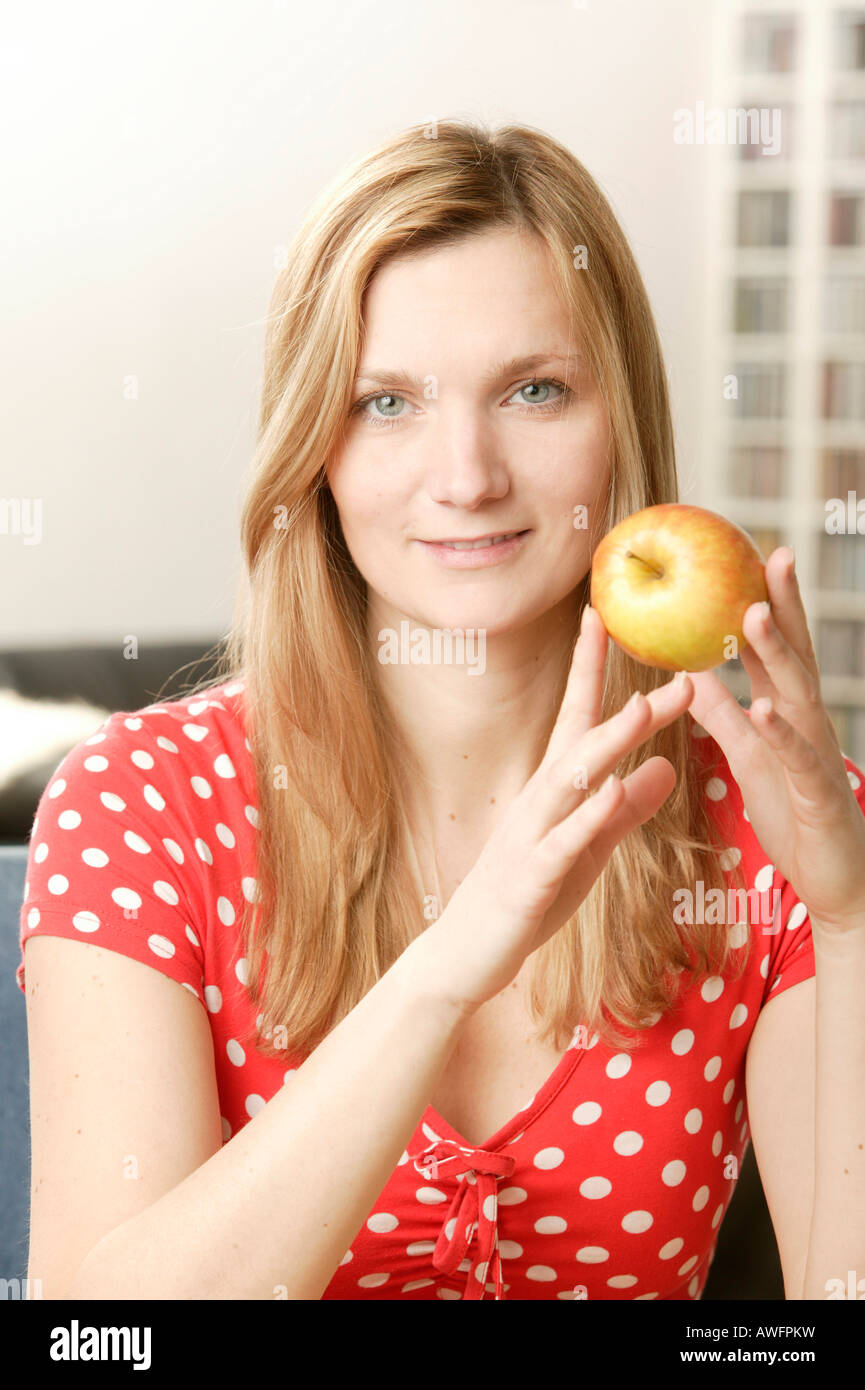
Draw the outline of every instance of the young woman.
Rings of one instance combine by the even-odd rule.
[[[400,134],[350,168],[311,211],[278,278],[268,323],[259,446],[241,523],[248,576],[220,673],[187,696],[115,714],[62,761],[42,795],[34,825],[21,923],[31,1054],[32,1200],[30,1272],[48,1298],[699,1299],[748,1142],[753,1138],[780,1250],[787,1298],[823,1297],[827,1279],[865,1265],[865,1040],[865,788],[831,729],[788,549],[767,558],[772,617],[749,609],[743,662],[757,699],[747,714],[712,672],[673,677],[636,663],[611,641],[587,600],[593,546],[614,523],[645,505],[677,499],[673,436],[662,359],[647,295],[623,234],[595,181],[560,143],[530,128],[483,129],[455,122]]]

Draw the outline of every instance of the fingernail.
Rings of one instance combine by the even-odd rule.
[[[673,683],[682,684],[687,676],[687,671],[683,669],[676,672],[673,678]]]

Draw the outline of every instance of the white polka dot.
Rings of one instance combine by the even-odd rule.
[[[105,867],[109,862],[109,857],[103,850],[93,847],[89,847],[81,852],[81,858],[89,867],[100,868]]]
[[[665,1185],[671,1187],[679,1185],[683,1180],[686,1173],[686,1165],[680,1160],[672,1160],[665,1165],[661,1173],[661,1178]]]
[[[40,920],[40,914],[38,909],[34,907],[29,912],[27,918],[27,924],[28,928],[32,929],[36,927]]]
[[[854,791],[858,789],[861,784],[861,780],[854,771],[847,769],[847,777],[850,784]]]
[[[684,1126],[687,1132],[694,1134],[698,1133],[702,1126],[703,1119],[702,1114],[699,1108],[693,1108],[687,1112],[684,1121]]]
[[[713,1216],[711,1224],[714,1229],[717,1226],[722,1217],[724,1209],[723,1204],[721,1204],[717,1207]]]
[[[637,1277],[632,1275],[620,1275],[609,1278],[606,1282],[607,1286],[617,1288],[625,1288],[632,1287],[639,1282]]]
[[[178,746],[168,738],[160,735],[158,736],[156,741],[159,747],[176,755],[179,751]]]
[[[240,1066],[244,1064],[246,1059],[245,1052],[240,1043],[236,1039],[230,1038],[226,1045],[226,1052],[230,1061],[236,1066]]]
[[[170,884],[164,881],[159,880],[153,883],[153,889],[156,895],[162,900],[172,905],[176,905],[179,901],[179,896],[174,887]]]
[[[144,797],[148,804],[154,809],[158,811],[164,810],[166,802],[160,793],[151,785],[147,783],[143,790]]]
[[[232,1133],[232,1129],[229,1121],[223,1116],[221,1119],[223,1141],[226,1142],[231,1138]]]
[[[774,874],[774,866],[770,863],[760,868],[754,878],[754,887],[760,892],[766,892],[771,888]]]
[[[85,933],[91,933],[97,930],[100,925],[100,919],[91,911],[84,910],[74,914],[72,919],[74,927],[79,931]]]
[[[500,1254],[503,1259],[508,1259],[521,1258],[525,1253],[522,1245],[512,1240],[503,1240],[499,1239],[499,1248]]]
[[[236,841],[235,836],[228,826],[220,822],[215,826],[216,834],[222,844],[230,849],[235,847]]]
[[[671,1094],[671,1089],[668,1083],[662,1080],[658,1080],[650,1084],[645,1093],[645,1098],[648,1104],[655,1106],[660,1106],[666,1103]]]
[[[659,1258],[664,1260],[671,1259],[681,1251],[684,1245],[684,1240],[681,1238],[675,1238],[664,1244],[658,1252]]]
[[[200,858],[210,866],[213,862],[213,856],[209,847],[205,841],[197,836],[194,842],[195,848]]]
[[[406,1247],[406,1254],[413,1257],[429,1254],[434,1250],[436,1242],[431,1240],[410,1242]]]
[[[199,776],[193,776],[190,780],[191,785],[196,794],[203,799],[209,799],[212,795],[212,789],[206,778]]]
[[[187,723],[182,726],[183,733],[192,741],[199,742],[205,738],[209,731],[206,727],[191,723]]]
[[[584,1198],[591,1199],[598,1199],[608,1196],[612,1188],[612,1184],[606,1177],[594,1176],[586,1179],[579,1185],[579,1191]]]
[[[712,1003],[720,996],[724,989],[724,981],[722,977],[718,976],[710,976],[703,984],[701,988],[701,995],[704,1001],[708,1003]]]
[[[740,1026],[746,1019],[748,1015],[748,1010],[746,1005],[742,1003],[738,1003],[733,1010],[730,1016],[729,1025],[729,1029],[734,1029]]]
[[[63,829],[76,829],[81,823],[81,815],[77,811],[70,809],[66,809],[59,815],[57,825]]]
[[[248,805],[244,809],[244,813],[252,825],[256,828],[258,827],[259,818],[257,809]]]
[[[134,765],[144,770],[150,770],[154,765],[154,760],[151,754],[142,749],[136,749],[129,755]]]
[[[200,943],[195,933],[187,923],[184,930],[187,937],[195,948],[200,948]]]
[[[717,1055],[711,1058],[706,1064],[704,1068],[704,1078],[708,1081],[714,1080],[718,1075],[721,1069],[722,1061],[721,1056]]]
[[[533,1281],[542,1282],[550,1282],[556,1280],[558,1276],[555,1270],[548,1266],[544,1265],[531,1265],[526,1271],[526,1278]]]
[[[691,1048],[695,1040],[695,1035],[691,1029],[682,1029],[675,1034],[671,1042],[671,1050],[678,1055],[685,1055]]]
[[[230,901],[225,896],[219,896],[217,903],[217,913],[221,922],[225,925],[232,925],[235,920],[235,911]]]
[[[749,926],[746,920],[728,924],[728,938],[732,949],[738,949],[745,945],[749,936]]]
[[[438,1189],[429,1186],[416,1189],[415,1194],[416,1200],[422,1203],[431,1205],[441,1203],[447,1200],[446,1194]]]
[[[797,902],[792,909],[786,925],[787,930],[794,930],[801,926],[808,914],[808,908],[801,902]]]
[[[738,1123],[742,1113],[744,1103],[744,1099],[740,1099],[737,1104],[734,1114],[734,1123]]]
[[[695,1297],[700,1283],[699,1275],[695,1275],[693,1279],[689,1282],[687,1290],[689,1294],[692,1298]]]
[[[138,717],[130,717],[123,720],[124,724],[126,728],[135,731],[141,728],[143,721]]]
[[[719,1129],[713,1137],[712,1146],[712,1152],[715,1157],[719,1156],[722,1147],[723,1139],[722,1133]]]
[[[113,889],[111,895],[112,899],[121,909],[136,910],[142,906],[142,898],[134,890],[123,887]]]
[[[104,771],[108,768],[109,764],[108,760],[103,756],[99,755],[93,755],[84,760],[83,766],[87,770],[93,772],[100,772]]]
[[[724,850],[719,856],[719,860],[721,868],[726,871],[730,871],[740,863],[742,856],[741,850],[737,847],[731,847]]]
[[[677,1271],[677,1276],[683,1276],[691,1270],[696,1262],[697,1262],[698,1256],[694,1255],[687,1260]]]
[[[248,982],[248,963],[246,958],[242,956],[235,964],[235,974],[242,985],[246,986]]]
[[[601,1263],[610,1258],[609,1253],[605,1248],[597,1246],[584,1246],[576,1252],[576,1260],[583,1263]]]
[[[39,863],[43,862],[48,855],[49,849],[47,843],[43,842],[37,846],[34,855],[34,862]]]
[[[390,1276],[387,1272],[378,1272],[362,1276],[357,1281],[359,1287],[369,1288],[378,1287],[386,1283]]]
[[[369,1230],[375,1233],[387,1233],[397,1228],[399,1224],[398,1218],[393,1214],[382,1212],[372,1214],[367,1220],[366,1225]]]
[[[53,799],[61,795],[67,786],[65,779],[60,778],[49,787],[48,796]]]
[[[180,864],[184,864],[185,857],[182,849],[175,841],[169,838],[163,838],[162,842],[168,852],[175,861]]]
[[[236,773],[230,758],[225,754],[221,754],[215,759],[213,764],[214,770],[218,776],[224,779],[228,779],[236,777]]]
[[[206,1006],[209,1012],[214,1013],[218,1012],[222,1006],[222,993],[218,986],[214,985],[207,985],[204,990],[204,994]]]
[[[102,792],[100,795],[100,800],[107,809],[117,812],[123,812],[126,808],[126,803],[118,795],[108,792]]]
[[[648,1211],[642,1210],[636,1210],[628,1213],[622,1220],[621,1225],[626,1232],[633,1234],[643,1233],[651,1227],[654,1219]]]
[[[539,1218],[534,1223],[533,1229],[540,1234],[562,1234],[567,1228],[567,1221],[563,1218],[553,1215]]]
[[[710,1193],[709,1187],[704,1185],[699,1188],[692,1199],[692,1206],[695,1211],[700,1211],[705,1207],[709,1199]]]
[[[528,1195],[525,1189],[517,1186],[511,1186],[501,1190],[498,1195],[498,1202],[499,1206],[508,1205],[517,1205],[527,1200]]]
[[[264,1108],[266,1103],[263,1097],[259,1094],[253,1093],[246,1097],[244,1104],[247,1113],[250,1117],[254,1117],[258,1112]]]
[[[105,740],[106,736],[105,732],[98,731],[83,741],[89,746],[97,744]]]
[[[257,880],[253,877],[246,876],[241,881],[241,890],[245,899],[251,903],[256,901]]]
[[[614,1080],[622,1077],[627,1074],[631,1067],[632,1063],[632,1058],[626,1053],[620,1053],[610,1059],[605,1068],[607,1076]]]
[[[602,1112],[602,1108],[598,1103],[591,1101],[581,1103],[573,1112],[572,1119],[576,1124],[583,1125],[593,1124],[600,1116]]]
[[[157,934],[149,936],[147,945],[155,955],[165,959],[172,958],[175,954],[176,947],[167,937]]]
[[[538,1151],[533,1157],[532,1161],[535,1167],[545,1170],[553,1169],[559,1166],[564,1160],[565,1155],[562,1149],[557,1147],[551,1146]]]
[[[713,801],[720,801],[726,795],[727,789],[726,783],[721,779],[717,777],[711,777],[706,785],[706,794],[709,799]]]
[[[637,1131],[623,1131],[617,1135],[613,1141],[613,1149],[622,1156],[630,1156],[640,1151],[644,1142],[642,1137]]]
[[[731,1078],[725,1086],[722,1095],[723,1100],[726,1104],[732,1096],[735,1089],[735,1081]]]
[[[146,854],[151,852],[151,847],[142,837],[131,831],[126,830],[123,837],[125,844],[136,853]]]

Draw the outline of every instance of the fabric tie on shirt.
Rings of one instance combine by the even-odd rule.
[[[463,1146],[453,1140],[440,1140],[413,1157],[414,1167],[424,1177],[435,1180],[443,1168],[445,1176],[452,1175],[458,1184],[432,1254],[433,1265],[444,1273],[453,1274],[466,1255],[474,1235],[478,1232],[477,1251],[468,1271],[464,1299],[483,1299],[490,1264],[495,1285],[495,1300],[504,1299],[504,1294],[497,1228],[497,1180],[502,1177],[511,1177],[516,1160],[511,1156]]]

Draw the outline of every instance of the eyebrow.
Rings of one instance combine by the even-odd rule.
[[[523,356],[513,357],[496,361],[481,379],[485,382],[493,382],[513,373],[528,371],[547,364],[558,363],[566,366],[579,364],[584,354],[575,351],[568,355],[557,352],[542,352]],[[422,389],[424,382],[399,369],[385,369],[370,367],[359,373],[356,379],[357,383],[368,381],[372,383],[384,381],[393,386]]]

